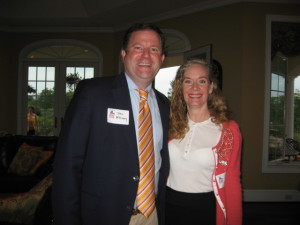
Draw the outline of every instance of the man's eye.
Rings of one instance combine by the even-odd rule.
[[[141,46],[135,46],[134,49],[139,51],[143,49],[142,48]]]
[[[159,50],[158,48],[157,48],[151,48],[151,52],[155,53],[160,51]]]

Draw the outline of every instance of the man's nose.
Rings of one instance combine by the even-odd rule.
[[[149,57],[150,55],[150,50],[148,49],[144,49],[143,51],[143,55],[142,53],[143,57]]]

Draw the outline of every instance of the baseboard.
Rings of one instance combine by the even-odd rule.
[[[296,202],[300,201],[300,191],[294,190],[271,190],[247,189],[243,191],[243,201],[246,202]]]

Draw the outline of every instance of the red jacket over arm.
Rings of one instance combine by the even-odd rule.
[[[240,131],[237,123],[233,121],[229,121],[224,123],[221,137],[219,142],[217,146],[213,148],[214,153],[216,162],[216,168],[213,175],[213,187],[217,202],[217,225],[242,225],[242,194],[240,178],[240,170],[241,148],[242,139]]]

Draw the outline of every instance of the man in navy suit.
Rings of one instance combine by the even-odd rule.
[[[169,102],[167,98],[152,87],[152,83],[165,57],[164,50],[164,37],[159,28],[152,24],[135,24],[125,32],[121,54],[124,66],[124,72],[116,76],[90,79],[79,83],[71,103],[67,111],[64,123],[59,139],[54,164],[52,201],[53,200],[54,225],[151,225],[164,224],[164,209],[165,185],[169,170],[169,158],[167,148],[167,139],[169,111]],[[136,199],[140,174],[137,138],[137,121],[139,106],[139,94],[135,89],[144,89],[148,91],[148,102],[152,117],[155,163],[155,209],[148,218],[137,209]]]

